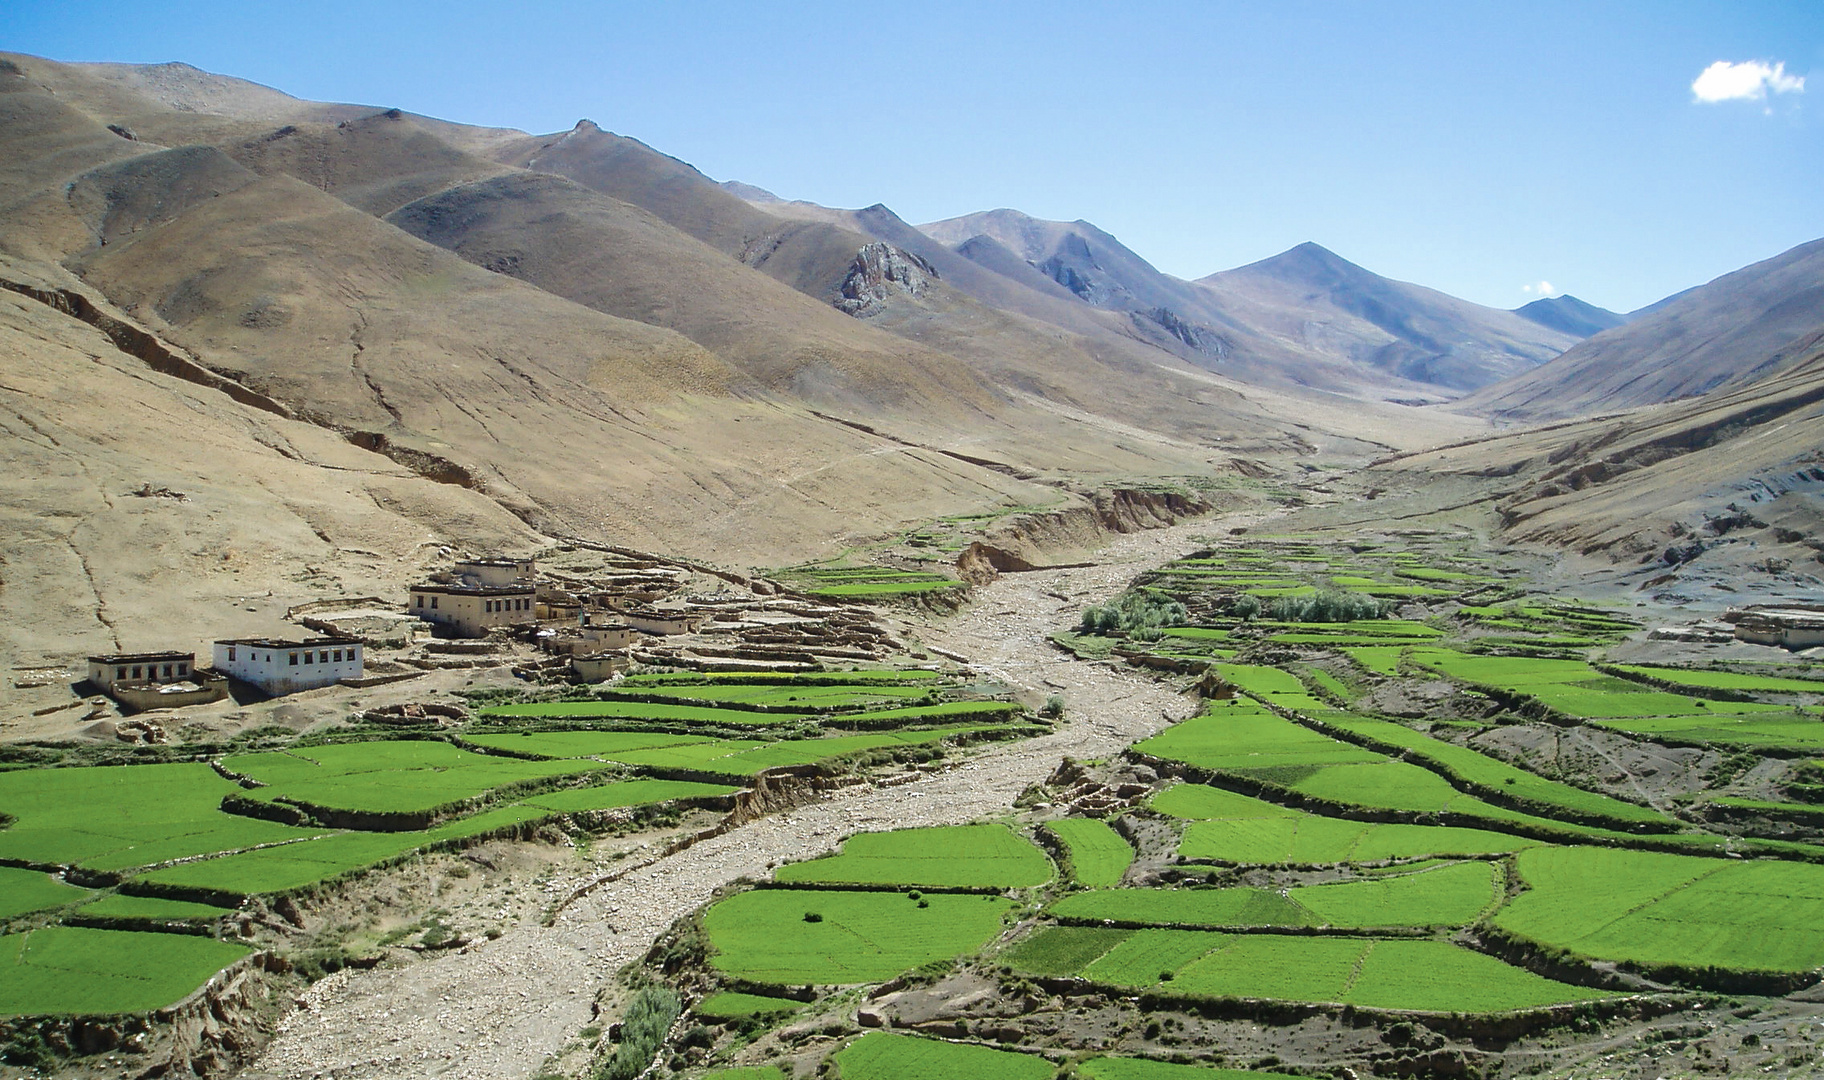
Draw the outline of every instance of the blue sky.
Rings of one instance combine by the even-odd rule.
[[[1487,3],[925,2],[915,5],[708,2],[582,3],[107,2],[103,0],[12,0],[0,10],[0,48],[69,60],[187,63],[275,86],[300,97],[396,107],[465,122],[555,131],[586,117],[692,163],[717,179],[743,179],[788,197],[853,208],[881,201],[914,223],[1008,205],[1042,217],[1092,220],[1167,272],[1194,278],[1314,240],[1375,271],[1506,308],[1534,299],[1540,282],[1617,310],[1633,309],[1824,233],[1824,2]],[[1692,83],[1716,62],[1741,65],[1712,72],[1701,101]]]

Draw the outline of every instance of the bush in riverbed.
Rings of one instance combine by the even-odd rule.
[[[1169,598],[1138,592],[1124,595],[1108,605],[1088,607],[1084,610],[1080,625],[1085,632],[1102,635],[1122,633],[1140,640],[1158,640],[1163,628],[1183,624],[1190,617],[1184,604]]]
[[[621,1038],[612,1055],[596,1069],[593,1080],[634,1080],[651,1064],[660,1049],[665,1036],[680,1012],[680,1003],[675,991],[662,987],[640,991],[632,1001],[621,1023]]]
[[[1387,617],[1396,605],[1392,602],[1380,600],[1367,595],[1337,591],[1326,591],[1311,595],[1288,595],[1274,598],[1266,609],[1271,619],[1287,622],[1346,622]]]

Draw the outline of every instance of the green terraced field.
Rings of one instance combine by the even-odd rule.
[[[843,685],[858,683],[919,683],[947,678],[941,672],[923,668],[903,669],[859,669],[810,673],[753,672],[679,672],[626,675],[617,686],[624,689],[697,683],[706,684],[790,685],[796,686]]]
[[[960,1080],[1050,1080],[1057,1068],[1041,1056],[898,1034],[871,1031],[834,1055],[844,1080]]]
[[[861,883],[935,887],[1030,887],[1051,880],[1053,869],[1050,861],[1038,848],[1003,825],[970,825],[858,834],[849,838],[838,855],[782,866],[774,874],[779,882]]]
[[[71,904],[92,894],[90,890],[70,885],[54,879],[45,871],[0,867],[0,919]]]
[[[159,869],[140,876],[140,881],[236,895],[254,895],[295,889],[386,861],[436,843],[468,837],[551,816],[548,810],[515,805],[491,810],[421,831],[386,833],[346,832]]]
[[[1002,957],[1008,964],[1022,971],[1051,976],[1071,976],[1079,974],[1087,964],[1106,953],[1137,931],[1130,929],[1092,927],[1054,926],[1040,929],[1005,952]]]
[[[1135,745],[1136,751],[1215,770],[1250,770],[1288,766],[1315,766],[1383,761],[1383,755],[1345,744],[1284,719],[1253,702],[1239,699],[1213,705],[1205,713],[1195,716]]]
[[[760,889],[739,894],[710,907],[702,922],[716,951],[710,961],[719,971],[755,981],[785,985],[879,983],[913,967],[977,950],[996,935],[1012,902],[1002,897],[971,894],[926,894],[923,908],[902,892]],[[807,913],[821,916],[820,921],[806,921]]]
[[[1094,887],[1112,886],[1118,883],[1134,860],[1135,853],[1129,842],[1104,821],[1086,818],[1071,818],[1047,823],[1045,827],[1060,839],[1069,854],[1074,879],[1082,884]]]
[[[1783,714],[1743,716],[1709,715],[1599,719],[1589,721],[1595,726],[1670,742],[1711,744],[1727,747],[1774,749],[1781,748],[1810,752],[1824,747],[1824,722],[1817,717],[1788,711]]]
[[[1312,922],[1308,912],[1274,891],[1249,888],[1193,889],[1136,888],[1087,891],[1069,895],[1048,907],[1047,912],[1056,917],[1166,926],[1203,927],[1302,926]]]
[[[644,720],[740,727],[765,726],[803,722],[811,717],[806,714],[776,713],[702,706],[610,700],[533,703],[497,706],[481,710],[481,717],[518,717],[578,720],[587,719]]]
[[[1808,971],[1824,964],[1824,867],[1794,862],[1728,860],[1610,849],[1571,847],[1538,849],[1519,854],[1518,874],[1532,888],[1516,897],[1492,918],[1496,925],[1525,938],[1592,958],[1649,964],[1781,972]]]
[[[1445,772],[1469,783],[1495,788],[1513,797],[1581,814],[1600,816],[1621,824],[1649,823],[1668,826],[1669,820],[1656,811],[1547,779],[1463,747],[1434,738],[1397,723],[1357,716],[1328,714],[1323,721],[1332,728],[1394,746],[1443,768]]]
[[[621,808],[665,802],[678,799],[730,795],[740,789],[728,786],[682,781],[646,779],[613,783],[591,787],[549,792],[521,800],[520,805],[562,813],[570,813]]]
[[[216,971],[253,951],[245,946],[194,935],[104,930],[57,926],[0,937],[0,1015],[144,1013],[175,1003],[208,980]]]
[[[1275,1076],[1284,1074],[1180,1064],[1137,1058],[1118,1058],[1110,1057],[1093,1059],[1082,1064],[1080,1071],[1091,1080],[1259,1080],[1264,1076]]]
[[[1369,670],[1383,675],[1394,676],[1398,674],[1398,663],[1402,654],[1406,652],[1406,646],[1362,646],[1346,647],[1341,650]]]
[[[886,723],[907,723],[935,719],[948,720],[967,719],[994,722],[1004,722],[1020,715],[1023,711],[1018,705],[994,701],[973,701],[969,702],[949,702],[932,705],[844,714],[827,718],[825,722],[832,725]]]
[[[323,830],[307,830],[221,812],[222,798],[244,791],[202,763],[12,770],[0,772],[0,811],[17,819],[0,833],[0,858],[56,865],[78,864],[95,870],[114,871],[199,855],[317,835]]]
[[[403,740],[335,744],[278,752],[235,755],[222,762],[228,770],[266,784],[252,793],[262,800],[290,800],[317,806],[373,812],[417,812],[431,810],[522,782],[600,769],[599,764],[573,760],[530,760],[471,752],[441,741]]]
[[[1414,649],[1412,660],[1456,679],[1526,694],[1566,715],[1588,719],[1664,716],[1729,715],[1790,711],[1790,707],[1760,703],[1712,701],[1644,688],[1639,684],[1600,673],[1583,661],[1520,657],[1477,656],[1444,649]]]
[[[1319,816],[1202,785],[1179,784],[1154,797],[1151,805],[1162,813],[1191,819],[1178,850],[1184,857],[1242,864],[1370,862],[1430,855],[1473,855],[1507,853],[1541,842],[1479,829],[1401,824],[1374,824]]]
[[[639,732],[573,730],[467,736],[464,741],[491,748],[555,758],[598,757],[617,760],[616,755],[637,750],[722,742],[703,736]]]
[[[232,913],[230,909],[195,902],[112,893],[82,907],[79,913],[85,916],[155,920],[205,920],[217,918]]]
[[[1461,926],[1471,922],[1494,902],[1496,868],[1490,863],[1468,862],[1376,879],[1293,888],[1285,894],[1254,888],[1192,889],[1120,889],[1083,892],[1065,897],[1047,909],[1054,917],[1180,927],[1323,926],[1350,929],[1385,927]]]
[[[1497,900],[1498,868],[1492,863],[1473,861],[1424,869],[1408,874],[1334,884],[1300,887],[1289,890],[1289,900],[1309,912],[1313,923],[1338,928],[1361,929],[1380,927],[1462,926],[1472,922]]]
[[[1824,680],[1741,674],[1733,672],[1675,668],[1643,665],[1616,665],[1617,669],[1630,673],[1695,687],[1753,692],[1824,694]]]
[[[791,999],[734,992],[721,992],[706,998],[693,1007],[693,1013],[707,1018],[722,1019],[778,1015],[795,1011],[803,1007],[805,1003]]]
[[[1499,1012],[1610,997],[1606,992],[1559,983],[1445,942],[1407,939],[1393,940],[1265,934],[1233,934],[1179,930],[1138,930],[1083,969],[1085,978],[1138,989],[1166,986],[1176,994],[1339,1003],[1398,1011]]]
[[[846,685],[769,686],[765,685],[651,685],[629,688],[631,692],[719,704],[729,703],[810,709],[831,709],[878,703],[892,700],[923,697],[929,692],[925,687],[909,686],[852,684]]]

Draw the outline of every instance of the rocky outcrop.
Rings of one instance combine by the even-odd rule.
[[[1178,341],[1199,353],[1217,360],[1227,359],[1233,349],[1233,343],[1226,337],[1207,326],[1189,322],[1167,307],[1157,307],[1141,313],[1134,313],[1132,317],[1138,322],[1144,319],[1166,332]]]
[[[887,301],[897,293],[915,298],[922,297],[931,281],[939,278],[936,270],[923,259],[882,242],[866,244],[857,254],[840,287],[840,296],[834,303],[837,308],[857,318],[865,318],[884,311]]]

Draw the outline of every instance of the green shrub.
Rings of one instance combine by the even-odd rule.
[[[666,987],[640,991],[630,1005],[621,1023],[621,1038],[612,1055],[595,1072],[594,1080],[634,1080],[651,1064],[661,1047],[665,1035],[681,1011],[677,994]]]
[[[1288,622],[1349,622],[1361,620],[1386,618],[1394,610],[1395,603],[1360,594],[1328,590],[1310,595],[1291,595],[1276,597],[1267,606],[1267,613],[1274,620]]]
[[[1126,594],[1107,606],[1092,606],[1084,610],[1080,625],[1084,631],[1095,634],[1124,633],[1141,640],[1157,640],[1164,628],[1185,623],[1189,617],[1187,607],[1175,600],[1137,592]]]

